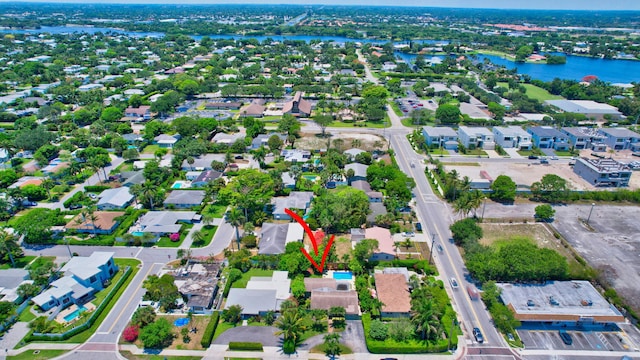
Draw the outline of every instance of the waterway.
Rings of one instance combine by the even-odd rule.
[[[640,81],[640,61],[626,60],[612,60],[568,55],[566,64],[553,65],[526,63],[517,63],[495,55],[477,55],[480,61],[486,58],[496,65],[501,65],[511,69],[516,68],[518,73],[528,75],[535,79],[550,81],[557,78],[580,80],[587,75],[595,75],[601,80],[613,83],[629,83],[633,81]],[[89,34],[100,33],[115,33],[138,37],[164,37],[164,32],[133,32],[120,29],[103,27],[66,27],[62,26],[56,27],[43,27],[39,29],[18,30],[10,29],[2,29],[0,33],[43,33],[60,34],[84,32]],[[387,43],[387,40],[366,39],[356,39],[338,36],[290,35],[269,35],[253,36],[231,35],[208,35],[213,39],[240,39],[250,37],[262,42],[267,39],[275,41],[295,40],[309,42],[315,40],[327,42],[355,42],[379,44]],[[405,61],[410,63],[415,60],[416,55],[396,52],[395,55]],[[448,44],[447,40],[413,40],[417,42],[428,44]],[[199,40],[204,36],[192,36],[195,40]]]

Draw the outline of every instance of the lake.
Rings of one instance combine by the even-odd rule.
[[[493,55],[477,55],[480,61],[486,58],[496,65],[501,65],[510,69],[517,68],[518,73],[528,75],[535,79],[550,81],[557,77],[565,79],[581,80],[585,75],[595,75],[601,80],[613,83],[629,83],[633,81],[640,81],[640,61],[626,60],[610,60],[568,55],[566,64],[558,65],[535,64],[529,63],[518,63]],[[18,30],[8,29],[0,30],[0,33],[43,33],[60,34],[80,32],[85,32],[91,34],[100,32],[105,33],[111,32],[138,37],[164,37],[164,32],[133,32],[115,28],[97,27],[65,27],[61,26],[55,27],[43,27],[39,29]],[[267,39],[271,39],[275,41],[298,40],[309,42],[313,40],[342,43],[347,42],[356,42],[382,44],[387,40],[365,39],[356,39],[338,36],[290,35],[271,35],[253,36],[231,35],[208,35],[213,39],[231,39],[254,38],[261,42]],[[395,52],[396,56],[407,62],[413,62],[417,55]],[[448,44],[447,40],[415,40],[413,41],[428,44]],[[195,40],[199,40],[204,36],[192,36]],[[399,42],[395,44],[405,44],[408,42]],[[428,54],[425,58],[431,58]]]

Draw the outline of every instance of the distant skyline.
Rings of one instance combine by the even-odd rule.
[[[218,0],[30,0],[21,2],[40,3],[59,3],[84,4],[93,3],[134,4],[255,4],[259,5],[264,4],[322,5],[349,5],[372,6],[405,6],[428,7],[463,8],[510,9],[557,10],[640,10],[640,0],[617,0],[613,1],[591,0],[538,0],[534,1],[514,0],[405,0],[400,2],[389,0],[234,0],[230,1]],[[0,0],[0,3],[17,1]]]

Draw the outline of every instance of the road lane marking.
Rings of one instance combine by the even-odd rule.
[[[124,313],[127,308],[133,300],[134,300],[135,296],[132,296],[122,308],[121,312],[112,324],[112,326],[108,329],[108,333],[111,333],[113,329],[116,325]],[[154,268],[155,264],[153,264],[144,276],[143,279],[136,288],[133,292],[134,295],[142,286],[144,281],[144,280]],[[117,303],[113,305],[117,305]]]
[[[476,326],[481,329],[484,334],[488,334],[483,327],[481,322],[477,314],[473,305],[468,297],[463,294],[462,296],[465,300],[468,306],[468,307],[476,321]],[[457,268],[454,263],[449,253],[447,246],[443,246],[445,254],[447,258],[450,263],[457,281],[460,283],[460,275]],[[391,138],[396,140],[398,145],[398,149],[402,155],[401,161],[406,162],[408,157],[407,157],[402,145],[401,146],[401,141],[397,140],[398,135],[392,135]],[[441,243],[443,242],[443,237],[438,228],[435,221],[433,221],[433,229],[437,235]],[[416,181],[416,188],[421,196],[426,196],[425,195],[417,184],[419,183]],[[413,169],[409,165],[410,172],[416,180],[417,177],[413,173]],[[452,288],[452,300],[455,301],[455,294]],[[428,182],[425,175],[423,175],[425,180]],[[433,252],[433,249],[429,250]],[[471,324],[473,328],[474,324]],[[498,338],[500,335],[498,332]],[[484,341],[487,343],[489,341]],[[421,214],[424,216],[425,214]]]

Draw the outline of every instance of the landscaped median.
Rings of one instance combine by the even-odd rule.
[[[87,316],[85,322],[79,325],[73,324],[71,328],[65,331],[65,328],[59,329],[65,332],[45,332],[37,333],[33,330],[28,333],[23,340],[23,342],[43,341],[50,341],[70,343],[82,343],[88,340],[94,333],[110,312],[137,272],[140,261],[133,259],[114,259],[120,269],[111,282],[109,286],[96,294],[95,298],[92,302],[97,306],[95,310]]]

